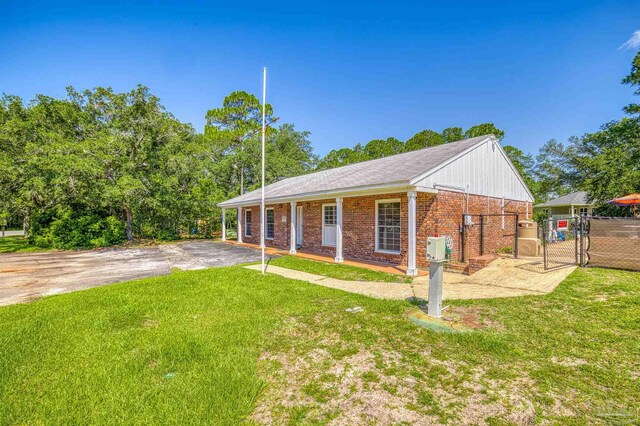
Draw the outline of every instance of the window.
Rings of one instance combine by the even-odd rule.
[[[588,207],[580,207],[578,211],[579,216],[588,215]]]
[[[337,221],[337,208],[336,204],[323,204],[322,209],[323,214],[322,229],[322,246],[336,247],[336,241],[337,231],[336,227]]]
[[[245,236],[247,237],[251,237],[252,235],[252,211],[250,210],[245,210],[245,225],[244,223],[245,231]]]
[[[274,211],[271,207],[271,209],[266,209],[266,234],[265,238],[268,239],[274,239],[274,235],[275,217]]]
[[[336,225],[337,221],[337,209],[336,205],[325,205],[324,208],[324,225]]]
[[[376,250],[381,252],[400,253],[400,200],[384,200],[376,202]]]

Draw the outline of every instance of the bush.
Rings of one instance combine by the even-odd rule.
[[[91,214],[77,214],[70,210],[61,210],[53,217],[39,218],[37,225],[33,227],[30,241],[37,246],[42,247],[65,249],[86,248],[102,247],[117,244],[126,241],[125,224],[113,216],[103,217]],[[42,223],[52,219],[48,224]]]

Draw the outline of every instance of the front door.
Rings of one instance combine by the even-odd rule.
[[[302,247],[303,243],[303,207],[301,206],[297,206],[296,209],[296,243],[297,247]]]
[[[327,246],[336,247],[336,234],[337,212],[337,208],[335,204],[324,204],[323,207],[322,239],[322,245]]]

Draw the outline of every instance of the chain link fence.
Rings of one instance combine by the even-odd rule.
[[[587,266],[611,268],[640,271],[640,219],[632,218],[583,217],[585,231],[585,239],[583,243],[583,255],[581,259],[581,265]]]
[[[585,216],[562,219],[549,219],[542,222],[542,233],[544,264],[545,269],[550,269],[573,265],[577,265],[585,267],[599,267],[640,271],[640,219],[632,218],[620,218]]]

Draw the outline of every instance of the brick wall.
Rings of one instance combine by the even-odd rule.
[[[289,230],[290,218],[289,203],[266,205],[265,209],[273,208],[274,212],[274,240],[266,239],[266,227],[265,230],[265,245],[269,247],[283,248],[286,249],[289,247]],[[260,245],[260,206],[254,206],[248,207],[242,209],[243,235],[243,242]],[[251,230],[251,237],[245,236],[244,232],[245,210],[251,210],[252,219]],[[281,221],[284,216],[286,222]]]
[[[377,261],[403,265],[407,265],[408,232],[407,227],[408,198],[405,192],[373,196],[343,198],[343,254],[345,258]],[[460,232],[465,203],[464,194],[440,190],[439,194],[418,193],[416,210],[417,234],[417,262],[419,267],[427,268],[426,251],[427,238],[436,234],[441,236],[450,235],[453,240],[453,248],[452,259],[461,260],[462,239]],[[375,216],[376,200],[383,199],[399,199],[401,212],[401,253],[396,255],[375,252]],[[296,206],[302,206],[303,216],[303,250],[335,256],[335,247],[322,246],[322,204],[335,203],[335,198],[317,201],[299,202]],[[512,218],[505,218],[505,230],[502,229],[501,217],[489,219],[485,224],[485,254],[506,245],[511,245],[511,237],[504,237],[504,233],[512,233],[516,226]],[[275,239],[266,241],[266,245],[286,250],[290,248],[290,203],[266,205],[275,209]],[[490,213],[494,214],[501,213],[501,199],[473,195],[469,195],[467,201],[469,214]],[[467,258],[479,255],[479,223],[467,228],[465,243]],[[259,206],[250,207],[253,216],[251,237],[242,236],[245,242],[260,244]],[[527,203],[523,202],[505,200],[505,212],[518,212],[525,218]]]

